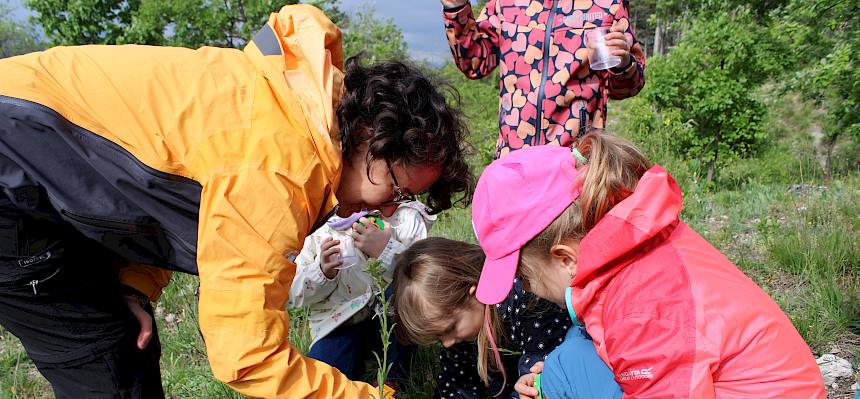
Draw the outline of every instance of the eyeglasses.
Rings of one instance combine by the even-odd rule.
[[[386,164],[388,168],[389,173],[392,179],[393,183],[394,198],[390,201],[384,203],[381,205],[398,205],[406,203],[413,202],[417,200],[417,195],[409,193],[405,193],[399,184],[391,166],[390,161],[386,160]]]

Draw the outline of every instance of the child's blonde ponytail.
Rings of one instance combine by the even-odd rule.
[[[587,158],[588,165],[579,199],[581,214],[582,231],[587,232],[612,208],[632,193],[641,177],[651,166],[641,151],[630,142],[617,136],[606,133],[601,130],[594,130],[584,137],[576,148]]]
[[[542,232],[521,248],[520,269],[527,279],[539,278],[541,274],[539,266],[548,258],[552,247],[566,241],[577,241],[582,239],[613,207],[626,198],[634,191],[640,178],[651,166],[643,154],[629,141],[601,130],[594,129],[581,139],[576,148],[586,159],[585,171],[579,198],[572,204]]]

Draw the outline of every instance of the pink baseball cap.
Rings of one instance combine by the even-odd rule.
[[[580,172],[576,170],[576,159],[570,148],[547,145],[517,150],[490,164],[483,172],[477,184],[472,205],[472,221],[476,236],[486,256],[476,293],[477,300],[485,304],[496,304],[502,302],[511,290],[519,260],[521,247],[540,233],[577,199],[581,191]]]

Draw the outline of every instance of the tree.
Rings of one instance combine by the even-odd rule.
[[[4,3],[0,3],[0,58],[4,58],[40,50],[42,46],[39,36],[35,29],[27,23],[16,21],[11,18],[11,7]]]
[[[28,0],[27,4],[36,14],[35,20],[41,24],[53,45],[92,44],[144,44],[178,46],[194,48],[206,45],[225,47],[242,47],[260,28],[272,13],[284,5],[298,3],[298,0],[225,0],[218,2],[202,0]],[[379,21],[375,17],[372,9],[362,9],[351,19],[339,7],[339,0],[313,0],[308,2],[320,8],[344,31],[344,48],[347,56],[363,52],[370,63],[384,59],[406,59],[406,45],[402,33],[391,20]]]
[[[121,44],[128,43],[181,46],[194,48],[206,45],[229,47],[242,47],[266,21],[271,13],[288,4],[295,4],[299,0],[226,0],[220,1],[198,0],[27,0],[27,6],[36,13],[35,19],[44,29],[46,34],[53,45],[94,44]],[[319,0],[314,3],[326,10],[336,11],[338,16],[343,15],[336,6],[337,0]]]
[[[353,17],[349,18],[345,26],[343,39],[344,53],[348,56],[363,54],[365,62],[372,63],[388,59],[402,60],[407,58],[407,46],[402,33],[391,18],[382,22],[375,18],[373,8],[366,8],[357,12]]]
[[[677,110],[695,126],[694,134],[677,138],[679,151],[684,155],[702,159],[707,165],[707,180],[714,181],[721,158],[751,155],[764,137],[761,121],[765,111],[764,106],[755,96],[755,90],[770,76],[775,76],[782,68],[787,50],[777,47],[766,26],[761,24],[749,8],[743,7],[734,10],[718,9],[709,11],[692,22],[689,30],[674,49],[664,58],[658,57],[650,61],[648,98],[661,110]]]
[[[692,21],[701,17],[706,17],[716,10],[730,10],[740,7],[745,7],[758,19],[762,22],[768,21],[771,13],[785,6],[788,0],[694,0],[690,1],[676,0],[641,0],[629,2],[629,13],[639,40],[646,49],[651,48],[654,55],[665,55],[670,48],[681,39],[683,35],[689,28]]]
[[[812,2],[796,0],[785,8],[777,26],[794,53],[795,61],[786,87],[800,92],[804,98],[812,101],[823,113],[823,138],[816,147],[826,179],[832,179],[832,155],[839,137],[848,137],[860,142],[860,65],[857,60],[857,55],[860,51],[860,6],[857,2],[836,0]]]

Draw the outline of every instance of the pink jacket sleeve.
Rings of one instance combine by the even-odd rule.
[[[610,69],[607,82],[608,94],[611,99],[619,100],[635,96],[645,86],[645,55],[641,45],[636,38],[632,25],[629,20],[629,15],[626,2],[622,2],[622,5],[614,15],[615,25],[621,25],[625,30],[625,35],[631,46],[630,50],[631,62],[630,66],[622,71],[617,71]]]
[[[616,380],[623,390],[625,399],[687,398],[710,399],[714,397],[714,386],[709,364],[713,363],[705,350],[697,358],[697,342],[702,345],[702,337],[698,337],[695,329],[685,317],[655,317],[644,313],[640,315],[629,315],[619,319],[606,326],[604,348]]]
[[[500,22],[496,12],[496,0],[490,0],[476,20],[469,3],[459,8],[444,11],[445,27],[450,48],[454,58],[455,65],[470,79],[479,79],[489,75],[498,64],[498,55]]]

